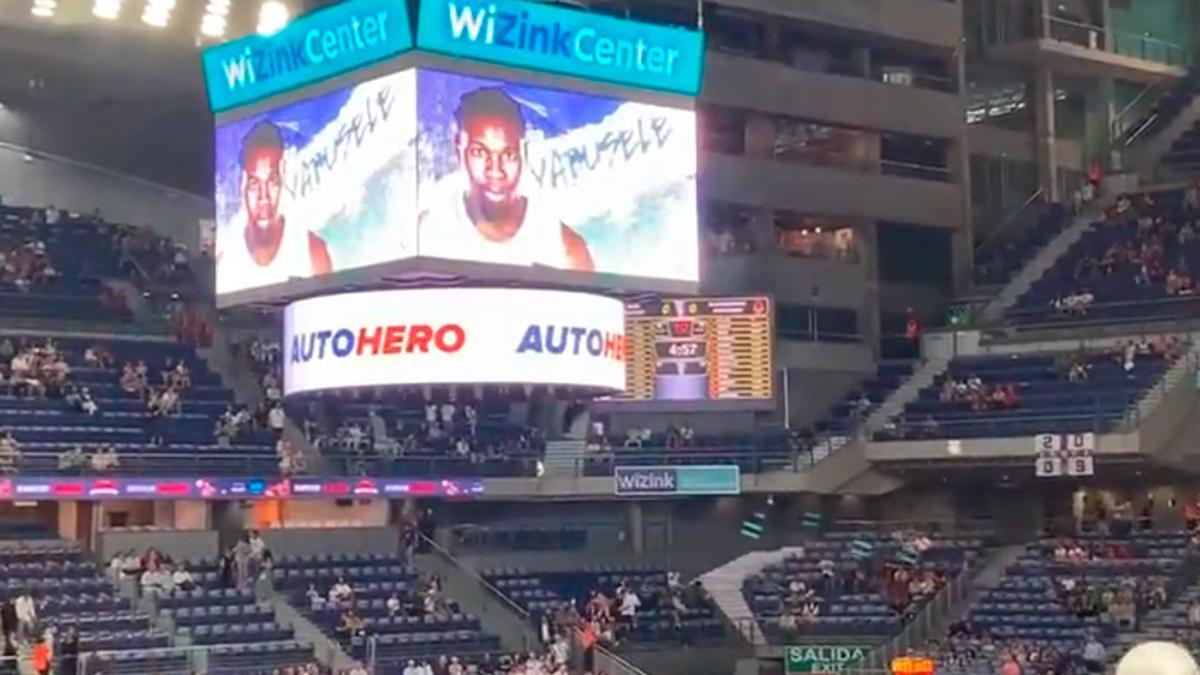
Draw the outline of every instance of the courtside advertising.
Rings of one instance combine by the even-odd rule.
[[[565,7],[515,0],[422,0],[417,37],[418,49],[513,67],[692,96],[700,91],[704,58],[704,34],[698,31],[630,21]]]
[[[698,282],[695,116],[693,111],[472,76],[422,69],[418,73],[419,215],[417,221],[417,244],[420,257],[574,271],[584,282],[594,273],[686,282]]]
[[[296,301],[286,307],[284,322],[284,394],[350,388],[434,384],[533,384],[571,386],[611,392],[625,389],[625,359],[624,306],[616,299],[584,293],[544,290],[455,288],[376,291],[325,296]]]
[[[218,295],[329,274],[416,255],[414,228],[416,193],[415,71],[402,71],[275,108],[216,128],[215,193],[217,224],[216,290]]]
[[[411,30],[405,0],[353,0],[333,5],[299,18],[274,35],[266,36],[255,35],[211,47],[203,51],[201,57],[211,110],[218,112],[300,88],[398,55],[412,48]]]

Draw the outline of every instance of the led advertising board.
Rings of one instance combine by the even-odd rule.
[[[301,88],[401,54],[410,49],[413,43],[405,0],[352,0],[329,6],[296,19],[279,32],[269,36],[254,35],[207,48],[200,54],[211,110],[220,112],[272,96]]]
[[[417,46],[421,50],[512,67],[691,96],[698,94],[702,79],[705,45],[703,32],[632,21],[555,5],[517,0],[422,0],[417,32]]]
[[[415,71],[403,71],[279,107],[216,128],[215,198],[217,222],[216,295],[343,271],[415,255],[413,236],[414,204],[416,200],[415,109]]]
[[[735,495],[740,493],[740,470],[738,465],[637,466],[614,466],[614,493],[619,496],[633,497],[699,495]]]
[[[576,292],[520,289],[451,288],[377,291],[316,297],[291,303],[285,310],[283,342],[284,394],[348,388],[437,384],[534,384],[570,386],[610,392],[625,389],[625,344],[623,303],[612,298]]]
[[[283,105],[216,128],[217,300],[243,290],[285,287],[289,282],[417,258],[480,264],[493,279],[521,278],[588,285],[629,278],[629,287],[653,287],[655,281],[691,284],[699,282],[694,111],[423,69],[403,71]]]
[[[773,337],[771,303],[767,296],[668,298],[627,304],[628,380],[626,393],[609,400],[618,401],[734,402],[751,400],[771,403],[774,396],[772,354]]]
[[[695,282],[699,279],[696,195],[695,115],[693,111],[444,72],[421,70],[418,77],[419,208],[417,240],[420,257],[574,270],[582,282],[592,273]]]
[[[267,478],[235,477],[155,477],[151,478],[119,477],[13,476],[0,479],[0,502],[16,501],[102,500],[111,499],[134,500],[210,500],[267,498],[278,499],[330,499],[379,497],[388,498],[403,498],[412,496],[456,498],[477,497],[484,493],[483,481],[477,478],[433,479],[415,479],[399,477]]]

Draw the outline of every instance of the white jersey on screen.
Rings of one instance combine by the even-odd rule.
[[[568,267],[561,220],[557,213],[544,206],[547,202],[528,196],[524,221],[514,236],[507,241],[499,242],[489,240],[479,232],[467,212],[463,192],[456,190],[439,200],[430,208],[421,214],[418,227],[418,255],[425,256],[487,263],[524,266],[539,265],[561,268]]]
[[[251,255],[245,243],[244,231],[238,228],[228,241],[222,241],[217,260],[218,288],[221,293],[285,282],[293,278],[311,278],[314,272],[309,242],[309,232],[299,224],[289,224],[285,222],[281,245],[274,258],[266,265],[259,264]]]

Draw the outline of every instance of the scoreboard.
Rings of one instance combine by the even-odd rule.
[[[658,299],[632,303],[626,306],[627,368],[627,391],[614,399],[620,401],[697,402],[773,402],[772,315],[770,298],[763,296],[746,297],[678,298]]]

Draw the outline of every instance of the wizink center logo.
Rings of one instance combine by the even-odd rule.
[[[251,37],[210,48],[203,53],[202,59],[212,108],[218,111],[291,89],[300,87],[401,52],[411,47],[412,42],[404,3],[397,3],[390,0],[355,0],[330,7],[299,19],[279,33],[269,37]]]
[[[673,494],[679,492],[677,469],[666,467],[616,467],[614,472],[615,488],[615,494],[622,495]]]
[[[605,22],[596,19],[589,25],[577,26],[565,18],[592,17],[567,10],[557,10],[541,5],[529,6],[516,10],[506,10],[504,3],[482,3],[469,0],[447,0],[446,7],[450,40],[454,42],[522,52],[531,58],[551,58],[574,62],[582,66],[633,72],[670,78],[679,71],[683,55],[678,47],[661,43],[640,34],[650,28],[637,23],[613,20]],[[602,27],[610,22],[609,29]]]

